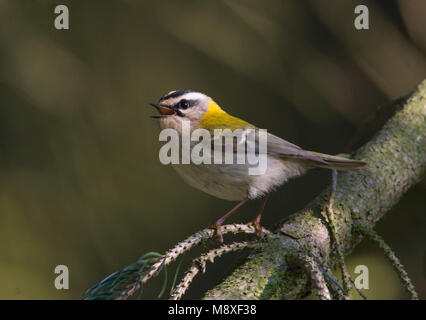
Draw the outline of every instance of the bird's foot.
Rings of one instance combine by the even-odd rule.
[[[249,223],[255,228],[257,236],[259,240],[263,238],[264,234],[263,229],[260,225],[258,220],[256,219],[254,220],[253,221]]]
[[[219,223],[217,222],[213,224],[208,228],[214,229],[216,231],[217,241],[218,239],[218,244],[221,245],[224,243],[223,238],[223,234],[222,236],[221,229],[220,231],[222,225]]]

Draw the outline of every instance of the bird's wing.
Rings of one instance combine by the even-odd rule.
[[[266,133],[267,142],[266,140],[267,149],[266,152],[269,155],[284,159],[292,159],[306,161],[309,165],[340,170],[354,170],[367,164],[362,161],[349,159],[305,150],[300,147],[270,133]],[[210,127],[211,136],[213,137],[213,144],[209,145],[212,149],[212,155],[216,148],[215,143],[219,142],[220,147],[225,154],[227,149],[236,154],[239,146],[245,146],[245,153],[250,152],[257,154],[263,148],[259,146],[260,129],[240,119],[236,118],[240,121],[237,125],[231,127],[227,124],[220,122],[216,123],[214,127]],[[222,135],[217,136],[213,134],[214,129],[230,129],[232,138],[231,140],[223,139]],[[252,137],[253,129],[256,133]]]
[[[214,144],[219,141],[222,148],[222,152],[229,148],[236,154],[239,146],[245,145],[246,149],[245,152],[259,152],[259,139],[260,135],[256,132],[254,140],[251,135],[255,131],[259,131],[260,129],[241,119],[229,115],[224,112],[214,116],[207,125],[203,125],[208,127],[213,139],[211,147],[213,152],[215,148]],[[362,161],[349,159],[305,150],[296,145],[278,137],[270,133],[267,133],[267,147],[266,154],[285,159],[294,159],[306,161],[314,166],[322,167],[341,170],[354,170],[367,164]],[[213,135],[214,129],[229,129],[235,133],[238,128],[240,133],[235,134],[233,139],[222,144],[223,137]]]

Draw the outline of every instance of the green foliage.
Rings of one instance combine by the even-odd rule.
[[[161,254],[154,252],[149,252],[134,262],[122,269],[113,273],[103,280],[91,287],[85,292],[84,297],[87,300],[100,300],[121,299],[126,298],[138,292],[137,298],[140,299],[143,291],[143,285],[142,281],[143,277],[150,269],[153,264],[164,258]],[[164,277],[163,286],[158,296],[159,299],[162,296],[166,289],[168,276],[167,272],[167,268],[163,263],[153,276],[157,276],[162,270],[164,273]]]

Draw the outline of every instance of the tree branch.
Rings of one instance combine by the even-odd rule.
[[[333,201],[334,222],[344,255],[348,255],[362,239],[362,234],[358,232],[356,226],[360,225],[372,228],[401,197],[407,190],[422,178],[426,167],[426,80],[424,80],[410,96],[401,110],[396,113],[372,140],[355,152],[354,157],[365,161],[369,164],[358,173],[348,172],[340,173]],[[304,209],[281,221],[276,228],[274,237],[267,237],[263,243],[249,255],[245,262],[237,268],[220,284],[206,293],[204,299],[267,299],[271,298],[290,299],[302,298],[311,292],[311,287],[318,288],[319,282],[312,281],[312,275],[301,264],[300,254],[307,261],[318,261],[333,268],[340,260],[331,239],[327,226],[320,212],[327,212],[330,195],[330,188],[328,188]],[[328,297],[328,293],[322,289],[319,294]],[[248,278],[252,281],[243,281]]]

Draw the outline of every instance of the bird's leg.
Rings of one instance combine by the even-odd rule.
[[[209,227],[215,229],[216,231],[219,243],[222,244],[223,242],[223,238],[220,228],[223,222],[233,213],[240,207],[244,204],[250,199],[246,198],[241,201],[234,207],[223,216],[219,219],[213,224]]]
[[[266,203],[269,196],[269,194],[266,194],[262,200],[262,202],[257,214],[255,218],[251,223],[255,228],[256,229],[258,238],[260,239],[263,237],[263,233],[262,228],[259,223],[264,209]]]

